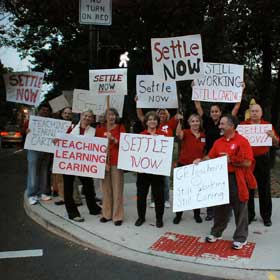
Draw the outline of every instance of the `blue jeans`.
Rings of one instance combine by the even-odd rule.
[[[43,193],[48,193],[49,187],[48,177],[50,161],[50,154],[48,153],[30,150],[28,150],[27,153],[28,166],[27,185],[27,196],[29,197],[37,195],[41,195]]]

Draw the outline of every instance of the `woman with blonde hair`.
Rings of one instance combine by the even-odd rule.
[[[205,154],[205,135],[202,131],[202,121],[200,116],[196,114],[191,114],[188,119],[188,123],[190,127],[189,129],[182,129],[180,121],[178,124],[176,131],[176,135],[182,143],[178,161],[177,166],[182,166],[192,164],[194,160],[198,158],[202,158]],[[202,221],[200,214],[200,209],[194,209],[194,218],[197,223],[201,223]],[[178,224],[182,217],[183,212],[176,212],[176,215],[173,221],[174,224]]]

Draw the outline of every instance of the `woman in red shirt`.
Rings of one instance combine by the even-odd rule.
[[[195,159],[199,157],[200,158],[204,156],[205,152],[205,135],[202,131],[202,121],[199,115],[193,114],[188,118],[188,122],[191,129],[182,129],[181,124],[179,122],[176,131],[176,135],[182,142],[182,144],[177,166],[182,166],[192,164]],[[200,209],[194,209],[194,218],[197,223],[202,223],[202,220],[200,216]],[[176,212],[176,215],[173,221],[174,224],[178,224],[182,217],[183,212]]]
[[[102,216],[100,222],[104,223],[112,220],[116,226],[120,226],[122,223],[124,215],[123,200],[123,171],[117,168],[120,133],[126,132],[124,126],[118,123],[119,115],[116,109],[111,108],[104,113],[108,121],[107,125],[101,126],[96,128],[96,137],[107,137],[109,141],[109,151],[107,157],[107,163],[105,176],[102,182],[103,201],[102,206]]]
[[[164,210],[164,176],[144,173],[137,173],[137,180],[136,184],[137,188],[137,206],[138,218],[135,223],[135,226],[141,226],[145,221],[147,197],[149,190],[150,185],[151,185],[153,197],[155,202],[156,222],[156,227],[160,228],[163,227],[163,221],[162,221]],[[146,129],[140,134],[157,136],[158,135],[167,135],[158,128],[159,124],[159,117],[157,113],[153,111],[151,111],[145,114],[144,120],[144,124]]]

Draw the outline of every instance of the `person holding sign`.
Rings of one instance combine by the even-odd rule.
[[[258,183],[259,204],[260,208],[260,214],[263,220],[265,226],[271,226],[272,224],[271,220],[272,210],[271,190],[270,171],[270,161],[269,146],[253,146],[252,148],[256,162],[254,174]],[[263,120],[262,117],[263,112],[261,106],[258,104],[250,105],[249,111],[250,113],[250,118],[240,124],[269,124],[269,122]],[[250,196],[248,204],[249,223],[256,220],[255,217],[255,209],[254,200],[255,190],[250,190]],[[279,137],[273,127],[272,130],[266,132],[268,137],[271,137],[273,146],[279,146]]]
[[[147,197],[149,190],[150,184],[152,189],[152,194],[154,198],[155,202],[156,222],[156,227],[160,228],[163,227],[163,222],[162,220],[164,212],[164,176],[160,175],[156,175],[144,173],[137,173],[137,180],[136,184],[137,188],[137,206],[138,218],[135,223],[135,226],[141,226],[145,221],[146,209]],[[157,113],[153,111],[151,111],[145,114],[144,120],[144,124],[146,128],[141,134],[148,135],[153,135],[155,138],[157,135],[161,135],[168,136],[162,130],[158,129],[159,123],[159,117]]]
[[[64,184],[64,195],[65,205],[69,218],[70,219],[76,222],[83,222],[84,218],[80,214],[76,205],[73,198],[73,185],[75,176],[71,175],[67,175],[63,174]],[[68,134],[79,135],[95,136],[95,129],[89,125],[93,122],[94,116],[93,112],[91,110],[87,110],[81,114],[81,118],[79,123],[75,126],[70,126],[67,132]],[[79,178],[83,186],[86,199],[87,206],[91,215],[96,215],[100,214],[101,208],[97,204],[95,198],[95,194],[92,178],[85,177],[79,176]]]
[[[109,108],[105,113],[108,121],[107,125],[101,126],[96,128],[96,136],[101,137],[107,137],[109,141],[109,149],[107,163],[107,168],[104,179],[102,181],[102,191],[103,195],[102,210],[102,216],[100,222],[104,223],[112,220],[116,226],[120,226],[122,223],[124,215],[123,200],[123,187],[124,183],[123,176],[123,170],[117,169],[120,133],[125,132],[125,127],[118,123],[119,115],[117,110],[113,108]]]
[[[48,153],[32,150],[28,150],[27,155],[28,166],[27,185],[27,194],[28,200],[30,205],[36,205],[39,199],[40,198],[45,201],[51,200],[51,196],[49,196],[50,189],[49,186],[49,181],[48,179],[50,175],[49,173],[50,159],[50,154]],[[37,116],[44,117],[50,117],[51,111],[51,107],[46,103],[41,103],[38,108]],[[27,119],[24,125],[25,134],[29,133],[30,129],[28,127],[29,123]]]
[[[58,191],[58,194],[60,198],[58,201],[55,201],[55,205],[59,206],[65,204],[64,199],[64,190],[63,175],[61,174],[54,174],[53,172],[52,177],[53,191]],[[59,112],[60,114],[60,119],[68,121],[72,121],[72,116],[73,116],[71,107],[65,107]],[[78,187],[78,186],[74,184],[73,187],[73,198],[77,206],[81,206],[82,202]]]
[[[215,206],[214,211],[214,224],[211,230],[211,234],[206,237],[206,241],[212,243],[222,238],[222,233],[226,228],[230,218],[231,208],[234,212],[236,228],[233,237],[232,248],[238,250],[243,248],[247,244],[248,230],[248,211],[247,204],[249,197],[248,188],[256,188],[256,182],[251,167],[254,160],[252,148],[246,139],[235,131],[238,121],[233,115],[226,115],[221,118],[219,127],[223,136],[214,142],[213,146],[204,160],[215,158],[222,156],[227,156],[228,164],[229,188],[229,204]],[[197,159],[192,163],[197,164],[202,160],[201,159]]]
[[[161,130],[167,136],[172,137],[177,126],[179,119],[183,117],[182,116],[181,114],[177,113],[174,117],[170,118],[170,115],[167,109],[165,109],[161,108],[156,111],[159,117],[159,130]],[[170,179],[167,175],[164,178],[164,192],[165,206],[166,208],[170,208],[169,196],[170,184]],[[137,115],[138,119],[142,122],[142,125],[144,122],[144,116],[143,112],[141,108],[137,108]],[[152,208],[156,207],[155,206],[155,204],[153,196],[152,195],[150,206]]]
[[[188,122],[190,126],[190,129],[182,129],[181,122],[179,122],[176,131],[176,135],[182,142],[182,144],[177,165],[178,167],[190,164],[192,164],[194,160],[198,158],[202,158],[205,154],[205,136],[202,130],[202,122],[200,116],[196,114],[192,114],[188,119]],[[200,216],[200,209],[194,209],[194,218],[197,223],[202,223],[202,220]],[[183,212],[176,212],[176,215],[172,222],[178,225],[182,217]]]
[[[209,116],[205,114],[200,101],[194,101],[197,112],[202,119],[203,123],[203,127],[206,135],[206,153],[208,153],[212,147],[215,141],[221,137],[220,132],[219,125],[222,114],[222,111],[220,105],[215,103],[212,103],[210,107],[210,114]],[[209,221],[213,219],[213,207],[208,207],[207,210],[207,215],[205,219],[207,221]],[[240,102],[239,102],[234,105],[234,107],[231,112],[232,116],[237,116],[240,106]],[[243,84],[243,91],[245,87],[245,84]]]

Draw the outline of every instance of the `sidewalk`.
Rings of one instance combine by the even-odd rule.
[[[66,238],[76,242],[86,247],[92,248],[110,255],[146,264],[173,270],[231,279],[255,279],[259,280],[266,279],[272,280],[280,279],[280,244],[279,240],[280,226],[280,198],[273,198],[273,208],[272,227],[265,227],[259,217],[257,222],[253,222],[249,228],[249,243],[243,252],[230,249],[218,248],[219,256],[210,252],[201,255],[197,254],[198,247],[202,248],[207,246],[203,239],[209,233],[212,223],[204,221],[206,209],[202,209],[203,224],[195,224],[192,211],[184,212],[182,221],[178,226],[172,223],[174,215],[171,208],[165,209],[164,220],[164,228],[155,228],[155,216],[154,209],[147,208],[146,221],[141,227],[135,227],[133,223],[137,220],[136,201],[136,176],[130,172],[125,174],[125,190],[124,195],[125,219],[123,225],[119,227],[110,222],[104,224],[99,222],[100,216],[92,216],[88,214],[85,204],[79,208],[81,214],[86,220],[82,223],[76,223],[66,218],[65,206],[55,206],[53,200],[49,202],[43,202],[30,207],[25,196],[24,202],[25,210],[30,217],[47,229]],[[222,238],[231,241],[234,228],[234,217],[230,223]],[[186,244],[187,248],[181,245],[183,240],[187,240]],[[177,245],[176,250],[171,249],[173,245]],[[219,243],[223,246],[228,246],[227,243]],[[154,244],[153,249],[150,247]]]

